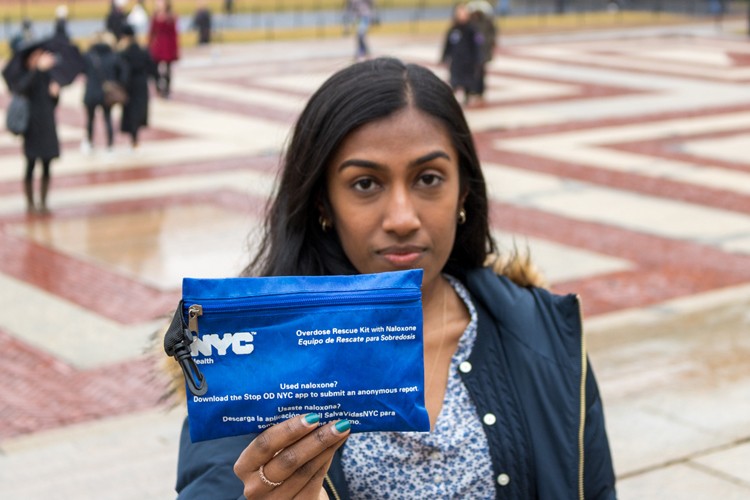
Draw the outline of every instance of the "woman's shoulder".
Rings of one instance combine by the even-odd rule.
[[[560,295],[547,289],[544,277],[528,256],[515,253],[505,258],[493,257],[485,267],[472,270],[466,276],[466,284],[473,297],[482,305],[493,318],[507,329],[523,335],[534,334],[554,324],[554,329],[566,337],[570,336],[575,337],[580,330],[580,308],[578,297],[572,294]]]
[[[531,280],[525,274],[525,268],[509,263],[497,264],[489,263],[483,267],[473,269],[466,273],[464,282],[473,297],[488,308],[491,313],[508,308],[514,308],[533,300],[532,296],[540,291],[543,283]]]
[[[530,253],[521,254],[519,251],[515,250],[508,254],[492,254],[487,258],[483,272],[487,273],[491,272],[498,276],[502,276],[506,278],[515,285],[525,288],[533,287],[540,288],[546,288],[548,285],[547,281],[543,274],[533,262]]]

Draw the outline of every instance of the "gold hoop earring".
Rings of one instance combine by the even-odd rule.
[[[328,232],[328,231],[331,227],[329,220],[325,217],[321,215],[319,218],[319,223],[323,232]]]
[[[458,224],[461,225],[465,223],[467,219],[466,212],[464,208],[459,209],[458,218]]]

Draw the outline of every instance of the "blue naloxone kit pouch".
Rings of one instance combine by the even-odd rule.
[[[258,432],[292,416],[314,412],[320,414],[322,422],[346,418],[352,422],[352,432],[381,431],[429,431],[429,421],[424,402],[424,383],[421,289],[422,270],[343,276],[307,276],[207,279],[184,278],[182,300],[164,340],[165,351],[179,362],[186,379],[189,428],[192,442]]]

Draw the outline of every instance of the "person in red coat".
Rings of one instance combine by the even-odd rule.
[[[179,59],[179,48],[177,32],[177,16],[172,13],[171,3],[167,0],[157,0],[154,14],[151,22],[149,34],[149,51],[158,68],[157,88],[160,95],[165,98],[169,96],[171,80],[171,63]]]

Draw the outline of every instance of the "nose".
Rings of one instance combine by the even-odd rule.
[[[382,226],[385,231],[393,233],[399,236],[406,236],[421,228],[421,222],[417,208],[408,188],[399,186],[392,189],[389,197],[387,197],[384,217]]]

